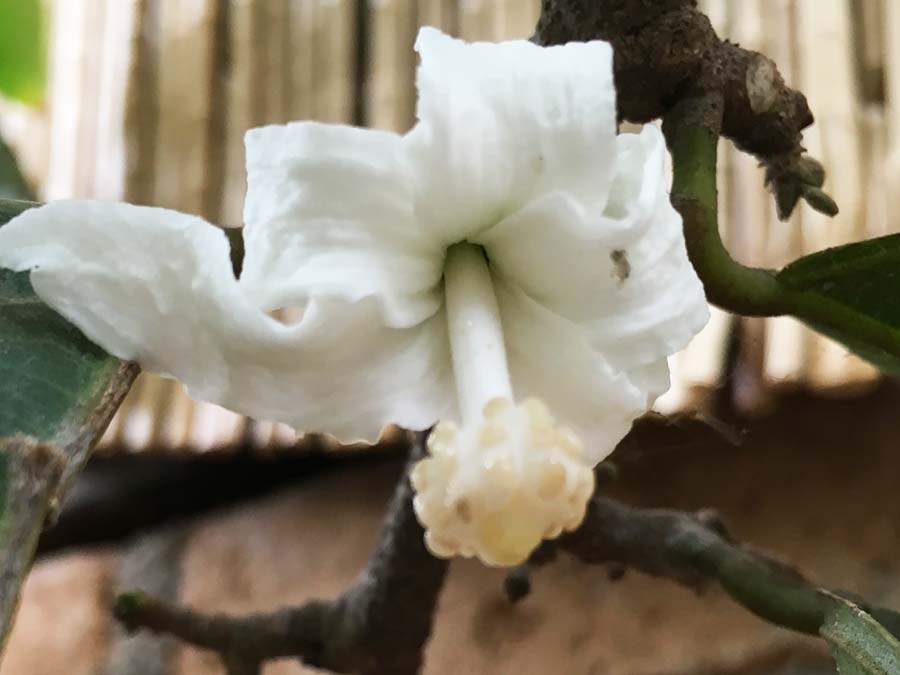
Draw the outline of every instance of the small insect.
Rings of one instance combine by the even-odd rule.
[[[618,280],[620,284],[629,278],[631,271],[631,267],[627,257],[626,251],[617,249],[612,251],[610,254],[610,259],[614,266],[613,274]]]

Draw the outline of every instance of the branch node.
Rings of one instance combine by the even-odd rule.
[[[787,86],[773,59],[719,37],[695,0],[592,0],[543,0],[541,17],[533,40],[542,45],[561,44],[575,40],[601,39],[610,42],[614,49],[614,69],[619,119],[640,123],[666,117],[685,100],[704,95],[722,98],[721,135],[731,139],[738,148],[760,159],[768,168],[788,158],[791,164],[803,161],[802,132],[815,121],[804,94]],[[836,204],[821,191],[822,183],[807,183],[798,175],[778,175],[769,179],[781,219],[787,219],[801,198],[826,215],[836,215]],[[817,189],[803,188],[808,184]]]

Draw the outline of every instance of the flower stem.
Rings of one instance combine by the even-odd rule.
[[[722,105],[718,97],[708,95],[684,99],[666,115],[663,127],[673,159],[672,203],[682,216],[688,254],[703,284],[710,302],[730,312],[746,316],[772,316],[791,315],[823,333],[839,340],[863,357],[891,372],[897,371],[897,360],[900,355],[900,339],[893,325],[853,306],[809,290],[791,288],[773,271],[741,265],[732,258],[722,242],[718,228],[716,181],[717,144]]]
[[[743,265],[733,259],[723,243],[719,232],[716,177],[718,132],[721,123],[722,105],[718,97],[697,97],[680,102],[667,115],[663,127],[673,160],[672,204],[682,214],[688,255],[702,282],[710,302],[729,311],[747,316],[777,316],[786,313],[785,294],[772,271]]]
[[[499,310],[488,265],[481,247],[466,243],[450,246],[446,258],[444,276],[449,337],[461,415],[463,422],[480,420],[485,404],[495,398],[513,399]]]

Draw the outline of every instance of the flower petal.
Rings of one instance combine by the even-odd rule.
[[[605,42],[576,43],[544,48],[523,40],[499,43],[466,43],[449,37],[432,28],[422,28],[415,46],[422,58],[417,79],[419,124],[406,138],[416,171],[417,212],[421,223],[440,233],[448,244],[458,242],[515,210],[535,195],[561,188],[601,204],[605,203],[613,173],[616,116],[611,47]]]
[[[588,328],[592,344],[618,369],[626,370],[638,365],[655,363],[683,348],[708,320],[708,307],[701,284],[687,256],[679,215],[670,204],[665,177],[665,145],[660,130],[648,125],[640,135],[624,134],[618,139],[619,167],[609,201],[601,212],[562,192],[547,194],[478,236],[477,241],[485,246],[492,266],[553,312]]]
[[[656,396],[668,388],[668,369],[665,360],[637,369],[633,375],[617,371],[590,343],[587,331],[582,327],[550,311],[532,299],[502,276],[495,276],[497,296],[502,319],[514,392],[517,401],[533,397],[541,399],[560,421],[578,433],[585,443],[586,455],[591,463],[596,464],[609,455],[630,429],[634,420],[648,410]]]
[[[435,314],[439,306],[443,247],[414,223],[411,184],[400,137],[392,133],[309,122],[252,129],[246,134],[248,191],[244,214],[246,251],[241,283],[260,306],[269,309],[305,305],[309,298],[327,294],[353,301],[375,295],[380,301],[390,326],[407,328]]]
[[[111,203],[76,201],[56,202],[26,212],[0,229],[0,265],[19,270],[32,269],[31,282],[39,296],[82,330],[91,339],[119,358],[135,360],[148,369],[179,378],[194,396],[258,418],[281,421],[302,429],[331,433],[344,440],[375,439],[388,422],[421,429],[454,412],[452,399],[453,384],[443,311],[412,329],[396,329],[385,325],[380,304],[375,297],[353,302],[338,298],[316,298],[306,308],[300,323],[287,326],[273,319],[249,300],[232,274],[227,240],[220,230],[197,218],[166,210]]]

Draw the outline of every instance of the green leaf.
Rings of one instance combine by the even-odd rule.
[[[41,0],[0,0],[0,93],[28,104],[38,104],[43,100],[45,84],[45,60],[44,15]]]
[[[64,447],[78,440],[83,422],[97,405],[109,381],[120,368],[121,362],[92,343],[76,328],[44,304],[32,290],[28,273],[0,269],[0,438],[23,434]],[[31,202],[0,200],[0,227],[16,215],[35,205]]]
[[[835,608],[826,618],[825,624],[821,628],[821,634],[830,644],[841,675],[900,675],[900,642],[868,614],[857,606],[836,596],[832,596],[836,602]]]
[[[877,334],[880,338],[881,346],[873,345],[859,338],[812,321],[807,321],[813,328],[841,342],[853,351],[891,374],[900,375],[900,271],[900,235],[891,235],[879,238],[825,250],[802,258],[789,265],[777,274],[777,280],[786,287],[800,294],[798,299],[804,303],[816,302],[829,305],[829,313],[842,312],[854,326],[865,326],[870,334]]]
[[[120,362],[89,341],[74,327],[40,301],[31,289],[27,274],[0,270],[0,437],[22,434],[64,446],[76,440],[83,420],[96,406],[109,380],[118,370]]]
[[[29,567],[39,534],[53,503],[59,499],[64,485],[79,471],[134,378],[138,369],[107,354],[41,301],[33,291],[27,274],[0,269],[0,498],[0,645],[6,633],[17,602],[20,585]],[[0,200],[0,226],[35,203]]]

